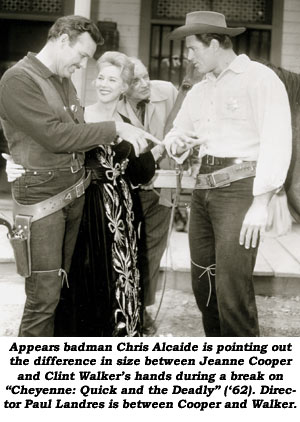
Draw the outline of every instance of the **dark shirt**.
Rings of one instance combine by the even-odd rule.
[[[56,153],[60,153],[80,151],[84,151],[99,144],[108,144],[112,142],[116,135],[115,122],[89,123],[61,122],[55,115],[43,95],[40,88],[30,76],[23,70],[21,66],[16,65],[6,71],[1,80],[0,85],[0,116],[3,120],[7,120],[16,130],[24,132],[47,150]],[[68,108],[69,79],[63,79],[62,81],[56,76],[36,58],[33,53],[29,53],[25,59],[31,61],[34,67],[43,78],[51,78],[51,79],[64,102]]]

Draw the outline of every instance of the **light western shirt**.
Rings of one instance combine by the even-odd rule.
[[[292,142],[291,115],[287,93],[284,85],[274,72],[266,66],[250,60],[245,54],[236,57],[227,68],[217,77],[212,73],[208,73],[202,81],[195,85],[187,95],[174,122],[173,128],[166,138],[167,150],[170,151],[170,146],[178,134],[194,131],[198,137],[204,141],[200,148],[199,157],[207,154],[218,157],[235,157],[248,161],[257,161],[257,167],[253,190],[254,195],[262,194],[278,188],[284,183],[290,162]],[[186,153],[176,160],[180,163],[189,155]]]

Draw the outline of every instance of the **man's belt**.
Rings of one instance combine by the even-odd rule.
[[[226,165],[226,167],[230,166],[234,164],[239,164],[243,162],[243,160],[239,158],[233,157],[217,157],[209,155],[206,155],[202,157],[201,162],[202,165],[208,165],[212,166],[217,165],[217,166],[221,165],[225,167]]]
[[[196,184],[194,189],[211,189],[226,186],[235,181],[246,178],[255,176],[256,170],[256,161],[244,161],[244,162],[226,167],[211,173],[205,174],[197,174]]]
[[[91,179],[91,172],[89,172],[86,178],[84,173],[81,178],[75,184],[56,195],[48,199],[32,205],[26,205],[18,203],[13,197],[14,227],[10,227],[8,236],[14,252],[17,270],[17,273],[24,277],[29,277],[31,274],[31,259],[30,234],[32,222],[39,220],[65,207],[77,198],[81,197],[90,183]]]
[[[84,173],[83,176],[75,184],[54,196],[48,199],[42,201],[38,203],[30,205],[26,205],[18,203],[13,197],[13,213],[15,216],[19,215],[27,216],[31,216],[31,223],[47,216],[63,208],[69,204],[75,199],[80,197],[84,194],[86,189],[89,185],[91,180],[91,172],[88,173],[86,178]]]

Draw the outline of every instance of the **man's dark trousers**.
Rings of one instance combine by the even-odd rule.
[[[140,202],[142,209],[142,216],[141,233],[139,247],[139,265],[144,291],[144,306],[154,305],[159,275],[160,263],[161,259],[167,244],[167,239],[171,213],[171,208],[163,205],[159,204],[159,196],[154,190],[147,190],[139,189],[139,196]]]
[[[60,296],[61,287],[67,271],[69,270],[81,219],[84,202],[84,195],[72,202],[64,208],[46,217],[34,222],[31,227],[31,251],[32,273],[25,281],[26,301],[18,336],[54,336],[54,320],[55,312]],[[28,171],[13,183],[13,192],[17,201],[27,205],[36,203],[55,195],[76,183],[86,170],[82,169],[77,173],[73,174],[70,170],[46,170]]]
[[[252,202],[253,177],[233,182],[230,186],[212,189],[194,190],[192,196],[189,232],[189,239],[191,258],[192,287],[198,306],[202,313],[204,329],[207,336],[259,336],[259,330],[253,283],[253,272],[258,248],[247,249],[239,244],[239,237],[244,217]],[[213,170],[203,166],[201,173],[207,173]]]

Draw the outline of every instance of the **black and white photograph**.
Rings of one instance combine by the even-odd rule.
[[[123,411],[125,420],[132,420],[131,410],[149,406],[167,418],[169,408],[186,416],[219,417],[237,407],[239,417],[262,415],[261,409],[288,416],[290,421],[299,420],[299,383],[294,376],[299,371],[300,291],[300,0],[0,0],[0,344],[6,360],[2,363],[7,372],[0,396],[3,415],[30,415],[33,408],[53,410],[76,407],[89,408],[90,419]],[[67,359],[69,350],[86,358],[84,371],[94,371],[90,350],[102,352],[100,366],[113,365],[114,378],[79,372],[62,366],[54,351]],[[42,389],[28,396],[27,386],[44,378],[65,386],[74,380],[73,401],[68,397],[53,399]],[[138,372],[144,361],[143,371],[153,372],[151,380]],[[95,394],[93,381],[105,379]],[[144,393],[153,400],[143,404]],[[108,389],[104,381],[114,380]],[[44,351],[40,357],[33,358],[38,351]]]

